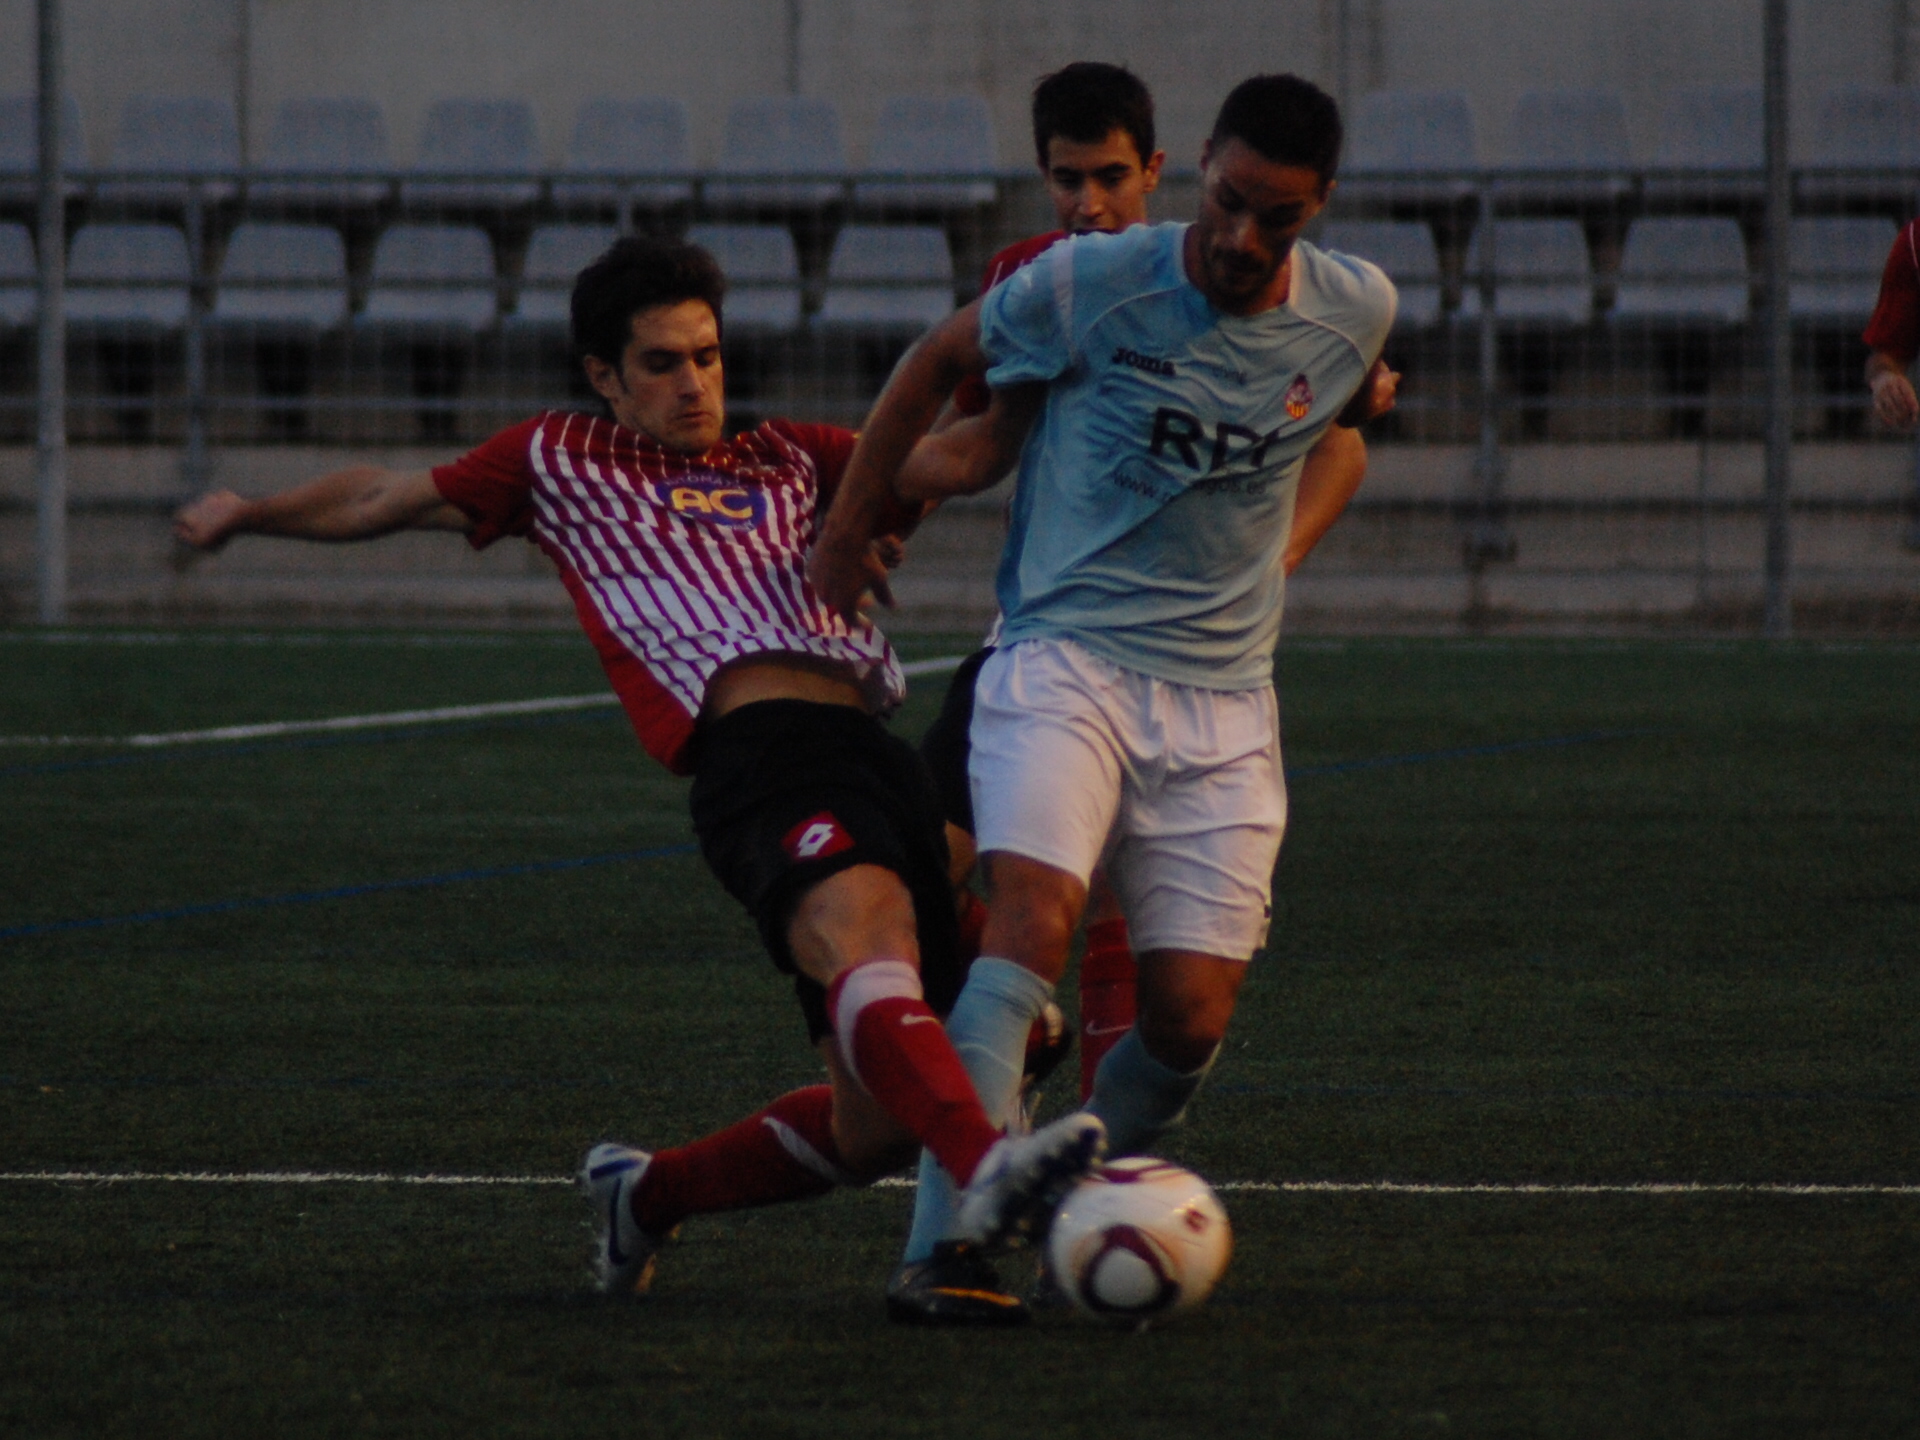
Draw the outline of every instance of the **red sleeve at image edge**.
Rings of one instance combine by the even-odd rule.
[[[1916,257],[1916,227],[1920,222],[1913,222],[1903,229],[1888,257],[1874,313],[1862,337],[1869,349],[1890,351],[1909,365],[1920,351],[1920,261]]]

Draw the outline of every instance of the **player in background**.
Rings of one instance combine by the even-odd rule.
[[[1147,199],[1157,187],[1166,154],[1156,146],[1154,107],[1149,87],[1125,67],[1099,62],[1074,62],[1039,79],[1032,95],[1031,116],[1036,158],[1059,228],[1006,246],[992,257],[985,270],[982,295],[1063,239],[1077,234],[1118,231],[1147,221]],[[966,885],[975,865],[972,804],[966,770],[975,677],[994,648],[991,631],[984,646],[964,661],[949,684],[940,712],[921,740],[921,751],[940,788],[965,943],[976,951],[985,909]],[[1097,1062],[1133,1022],[1135,970],[1123,916],[1103,877],[1096,873],[1090,884],[1080,976],[1080,1061],[1082,1097],[1089,1096]],[[958,418],[985,415],[993,394],[977,374],[964,380],[934,430],[941,431]],[[906,1251],[909,1263],[927,1260],[934,1238],[920,1226]],[[970,1307],[969,1286],[950,1303]],[[921,1183],[939,1183],[925,1160]],[[938,1289],[929,1293],[929,1303],[942,1304]]]
[[[1920,400],[1907,374],[1920,350],[1920,220],[1903,227],[1886,261],[1875,309],[1862,338],[1871,351],[1864,375],[1872,396],[1872,412],[1881,423],[1896,430],[1911,430],[1920,419]],[[1920,510],[1909,519],[1903,540],[1908,549],[1920,550]]]
[[[248,533],[328,541],[362,541],[407,528],[461,531],[477,549],[510,534],[532,538],[554,562],[643,746],[672,771],[693,774],[690,807],[704,857],[724,886],[753,913],[774,963],[789,973],[829,1082],[792,1092],[747,1119],[691,1145],[651,1153],[608,1142],[589,1151],[579,1176],[597,1224],[597,1278],[608,1292],[637,1294],[649,1286],[659,1243],[685,1216],[800,1198],[889,1174],[925,1146],[966,1190],[970,1239],[988,1245],[1020,1227],[1097,1158],[1102,1127],[1074,1115],[1031,1136],[1009,1136],[984,1110],[938,1018],[958,987],[957,937],[938,802],[918,756],[880,724],[905,691],[893,650],[863,615],[847,618],[822,604],[804,578],[805,555],[855,442],[847,430],[774,420],[727,440],[720,338],[724,282],[712,258],[695,246],[628,237],[582,271],[572,292],[572,334],[587,376],[612,418],[549,411],[502,432],[452,464],[421,472],[350,468],[262,500],[214,491],[177,513],[176,536],[206,550]],[[887,514],[876,537],[907,529],[917,510]],[[885,575],[869,553],[863,589]]]
[[[1007,417],[995,430],[1017,444],[1027,428],[1014,411],[1036,403],[998,583],[1004,630],[977,683],[970,772],[990,896],[983,951],[947,1023],[989,1113],[1001,1113],[1017,1084],[1028,1031],[1062,973],[1094,865],[1106,862],[1140,950],[1139,1020],[1099,1065],[1091,1109],[1105,1120],[1115,1153],[1137,1153],[1181,1118],[1215,1058],[1249,961],[1266,939],[1272,874],[1286,815],[1272,672],[1287,562],[1307,552],[1347,503],[1338,487],[1364,472],[1364,441],[1334,421],[1365,410],[1396,299],[1378,268],[1298,242],[1332,192],[1342,133],[1335,102],[1296,76],[1260,76],[1230,94],[1202,153],[1202,198],[1192,226],[1150,226],[1058,246],[938,327],[902,360],[871,413],[810,563],[821,598],[843,610],[854,604],[866,538],[886,508],[990,483],[993,470],[903,468],[955,385],[983,368]],[[1325,444],[1345,457],[1308,486],[1308,456]]]

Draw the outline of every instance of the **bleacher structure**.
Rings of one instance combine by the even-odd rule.
[[[280,104],[243,157],[232,107],[222,100],[137,96],[112,118],[67,112],[71,436],[84,443],[181,447],[189,488],[223,446],[462,446],[539,406],[587,398],[567,345],[571,277],[620,233],[684,234],[711,249],[729,278],[724,335],[736,419],[776,412],[855,424],[906,344],[971,296],[987,255],[1051,222],[1033,171],[1003,168],[985,101],[953,95],[886,99],[865,152],[850,154],[831,100],[783,95],[734,104],[703,168],[685,106],[671,98],[587,98],[563,134],[541,136],[530,104],[507,96],[432,100],[405,159],[378,104],[355,96],[312,96]],[[1512,109],[1498,161],[1484,159],[1467,98],[1455,92],[1376,92],[1354,105],[1338,193],[1310,238],[1380,265],[1401,292],[1388,358],[1405,374],[1398,412],[1372,431],[1384,474],[1397,454],[1447,455],[1464,478],[1425,500],[1379,504],[1468,524],[1467,570],[1513,555],[1510,518],[1527,513],[1529,446],[1699,444],[1695,499],[1707,504],[1712,454],[1755,443],[1763,427],[1764,200],[1758,91],[1694,88],[1670,95],[1651,154],[1634,156],[1621,98],[1605,90],[1527,91]],[[1802,440],[1870,440],[1859,338],[1894,231],[1920,204],[1920,90],[1854,87],[1830,92],[1808,118],[1796,158],[1792,302]],[[0,97],[0,434],[18,445],[32,433],[36,115],[31,97]],[[1906,481],[1861,488],[1860,506],[1894,513],[1914,503]],[[1192,176],[1173,175],[1156,203],[1167,219],[1191,214]],[[82,128],[114,136],[107,166],[87,169]],[[1554,504],[1578,509],[1581,495],[1553,480]]]

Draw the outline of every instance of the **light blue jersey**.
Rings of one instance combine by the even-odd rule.
[[[1240,318],[1218,312],[1186,277],[1181,257],[1186,225],[1165,224],[1081,237],[1054,246],[988,294],[980,332],[992,386],[1050,381],[1047,400],[1023,450],[1009,536],[996,581],[1006,644],[1037,637],[1067,637],[1117,665],[1180,683],[1227,691],[1269,684],[1284,590],[1283,558],[1303,458],[1357,390],[1387,337],[1396,307],[1393,286],[1374,265],[1300,243],[1294,248],[1292,292],[1287,304]]]

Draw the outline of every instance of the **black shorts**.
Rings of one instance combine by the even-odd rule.
[[[944,827],[933,783],[917,753],[874,718],[849,706],[794,700],[753,702],[703,725],[696,739],[690,809],[703,856],[728,892],[753,914],[770,957],[781,970],[795,975],[795,989],[814,1041],[832,1032],[822,985],[797,972],[786,934],[793,909],[803,893],[836,873],[862,863],[885,867],[904,881],[916,911],[922,984],[929,1006],[944,1016],[964,981]]]
[[[970,725],[973,712],[975,682],[982,666],[995,650],[990,645],[969,656],[954,674],[946,692],[940,712],[925,732],[920,743],[920,754],[932,774],[946,821],[971,834],[975,829],[968,770]]]

